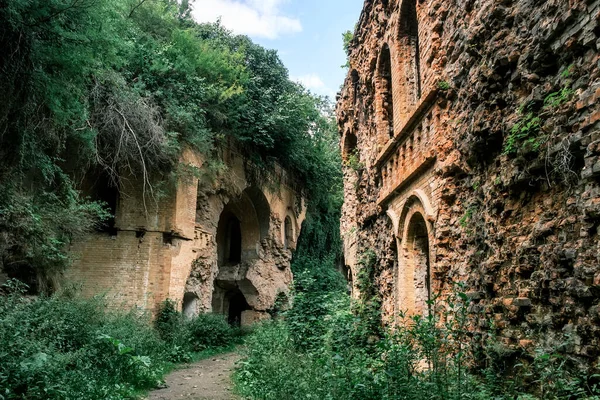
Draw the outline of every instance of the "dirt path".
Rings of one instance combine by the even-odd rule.
[[[167,388],[154,391],[149,394],[148,400],[170,400],[179,399],[202,400],[235,400],[239,398],[232,393],[232,388],[231,375],[236,361],[241,357],[236,353],[229,353],[211,357],[207,359],[173,372],[166,377]]]

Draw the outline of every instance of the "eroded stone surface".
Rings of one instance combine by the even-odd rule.
[[[228,315],[231,321],[248,323],[268,317],[267,311],[273,307],[278,296],[287,296],[292,279],[290,261],[306,210],[303,198],[294,190],[284,170],[277,168],[257,180],[254,168],[233,147],[221,150],[220,157],[226,167],[216,177],[206,173],[203,159],[191,151],[184,153],[181,163],[192,171],[196,169],[199,173],[181,174],[178,182],[165,196],[153,198],[139,179],[133,178],[124,181],[116,210],[115,228],[112,232],[94,234],[78,240],[73,246],[74,266],[67,272],[66,281],[80,283],[85,295],[105,293],[113,305],[155,311],[158,305],[167,298],[176,301],[187,317],[211,311]]]
[[[494,320],[500,339],[507,345],[529,347],[532,342],[555,345],[566,341],[569,352],[598,364],[600,332],[600,242],[599,238],[600,214],[600,59],[598,53],[600,26],[600,1],[584,0],[513,1],[475,0],[414,0],[366,1],[351,44],[350,69],[336,109],[342,138],[345,183],[342,228],[346,263],[356,277],[362,253],[371,248],[378,256],[376,284],[381,294],[386,322],[403,310],[411,314],[423,312],[423,299],[435,294],[447,295],[452,289],[452,282],[465,282],[474,310],[481,315],[481,327]],[[523,131],[527,132],[510,147],[511,136]]]

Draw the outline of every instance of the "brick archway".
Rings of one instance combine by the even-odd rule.
[[[399,235],[398,267],[396,275],[396,314],[403,313],[407,318],[416,315],[428,315],[430,307],[428,303],[431,299],[432,287],[431,283],[432,237],[432,226],[428,219],[428,210],[417,196],[413,196],[406,201],[400,218]]]

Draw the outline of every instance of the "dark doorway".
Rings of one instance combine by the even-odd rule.
[[[386,133],[390,138],[394,136],[394,112],[392,80],[392,74],[391,65],[392,67],[390,50],[387,44],[384,44],[381,53],[379,63],[378,74],[381,109]]]
[[[239,220],[235,216],[231,216],[227,224],[226,249],[226,263],[233,264],[237,264],[241,262],[242,246],[242,242],[241,225]]]
[[[240,221],[233,212],[226,208],[221,215],[218,225],[217,232],[218,266],[229,265],[236,265],[240,263],[242,258],[242,234],[241,223]]]
[[[239,289],[234,289],[227,293],[227,297],[229,305],[228,310],[228,321],[230,325],[235,326],[240,326],[241,322],[242,312],[251,309],[244,296]]]

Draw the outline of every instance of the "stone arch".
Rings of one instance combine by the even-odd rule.
[[[244,252],[244,247],[248,248],[250,244],[248,238],[255,235],[255,228],[252,223],[247,220],[243,229],[238,210],[239,206],[228,204],[222,212],[218,223],[216,239],[217,238],[218,266],[239,264],[242,260]]]
[[[260,240],[264,239],[268,236],[269,232],[270,224],[270,205],[263,192],[255,186],[251,186],[244,191],[244,194],[248,196],[253,205],[258,220],[258,224],[260,232]]]
[[[398,236],[399,218],[397,214],[394,210],[390,209],[389,208],[386,212],[386,213],[392,223],[393,227],[393,233],[395,237],[399,237]]]
[[[235,214],[230,208],[226,207],[221,215],[219,223],[217,235],[218,251],[218,257],[219,265],[231,264],[235,265],[240,263],[242,259],[242,235],[241,222]]]
[[[420,315],[428,315],[430,307],[428,303],[431,299],[432,287],[431,277],[432,257],[432,235],[431,212],[429,204],[424,196],[426,204],[414,193],[405,203],[400,217],[399,234],[401,235],[398,268],[396,279],[397,312],[404,312],[406,316]]]
[[[261,241],[268,236],[270,221],[270,206],[264,195],[259,189],[252,187],[247,189],[237,198],[230,201],[224,208],[220,216],[217,228],[217,238],[218,265],[234,265],[246,260],[255,259],[258,255],[258,247]]]
[[[348,160],[349,156],[356,153],[357,147],[357,137],[351,131],[347,131],[343,138],[342,151],[342,157],[344,161]]]
[[[224,206],[219,219],[216,236],[217,246],[217,263],[218,269],[214,282],[211,304],[213,312],[226,315],[230,323],[236,325],[243,324],[243,313],[249,313],[257,306],[259,294],[257,289],[254,285],[246,276],[250,263],[258,258],[261,242],[269,236],[271,209],[267,199],[262,191],[256,187],[252,186],[243,191],[240,195],[230,201]]]
[[[394,111],[392,73],[392,66],[390,46],[386,43],[382,47],[377,64],[376,81],[377,114],[379,115],[379,129],[381,137],[381,141],[385,142],[394,136]]]
[[[400,214],[398,217],[398,222],[396,234],[399,238],[403,234],[407,219],[407,215],[412,206],[416,206],[421,208],[425,220],[429,223],[435,219],[434,214],[434,210],[428,197],[424,191],[419,188],[411,193],[407,200],[403,203]]]
[[[398,114],[401,120],[407,121],[410,114],[418,102],[421,96],[420,48],[419,47],[419,29],[418,25],[416,0],[403,0],[400,9],[397,37],[397,51],[398,69],[400,76],[396,90],[398,102]]]

